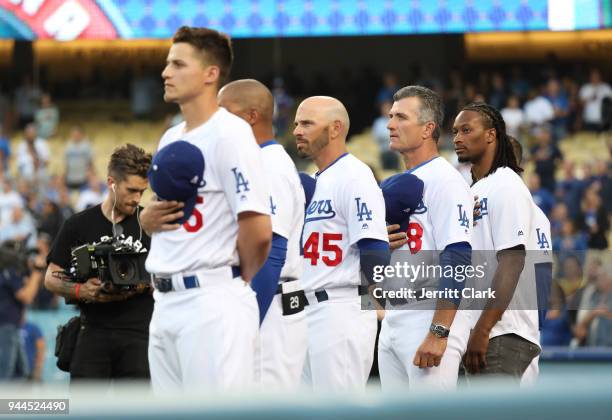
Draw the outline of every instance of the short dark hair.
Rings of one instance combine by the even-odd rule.
[[[219,67],[220,72],[218,86],[223,85],[228,78],[230,73],[233,61],[233,53],[231,41],[228,35],[212,29],[195,27],[181,26],[176,32],[173,37],[173,43],[187,43],[202,53],[207,64],[211,64]]]
[[[118,181],[122,181],[131,175],[136,175],[143,178],[147,178],[147,173],[150,167],[153,156],[142,149],[130,143],[116,148],[112,154],[108,166],[108,175],[113,177]]]
[[[500,167],[508,167],[518,174],[523,171],[518,162],[510,137],[506,131],[506,125],[504,120],[500,113],[495,107],[483,102],[474,102],[463,107],[462,111],[472,111],[477,112],[480,116],[484,126],[489,129],[495,129],[497,142],[495,154],[491,169],[485,176],[492,174]]]
[[[438,94],[432,90],[423,86],[412,85],[401,88],[394,94],[393,99],[395,101],[410,97],[418,97],[421,104],[419,110],[418,121],[422,124],[424,124],[431,121],[435,123],[435,128],[432,134],[433,139],[437,142],[441,134],[441,128],[444,117],[444,112],[442,100]]]

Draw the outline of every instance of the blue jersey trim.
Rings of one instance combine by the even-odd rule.
[[[440,157],[441,156],[436,156],[431,159],[421,163],[413,168],[410,169],[405,171],[405,173],[411,173],[423,166]]]
[[[322,171],[315,174],[315,178],[317,178],[324,172],[332,166],[341,159],[349,154],[350,153],[346,152],[344,153],[336,159]]]
[[[261,144],[260,143],[260,148],[263,148],[271,145],[278,144],[278,142],[276,140],[272,139],[273,140],[269,140]]]

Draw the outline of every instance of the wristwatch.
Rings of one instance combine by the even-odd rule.
[[[441,338],[445,338],[449,337],[450,329],[442,325],[432,323],[430,326],[430,332],[437,337]]]

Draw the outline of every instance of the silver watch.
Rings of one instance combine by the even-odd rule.
[[[445,338],[449,337],[450,329],[442,325],[432,323],[430,326],[430,332],[437,337],[441,338]]]

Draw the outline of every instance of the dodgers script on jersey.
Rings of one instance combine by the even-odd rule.
[[[264,170],[267,176],[271,194],[270,199],[270,209],[273,232],[287,239],[287,251],[285,263],[281,272],[281,277],[297,279],[301,276],[302,268],[302,259],[300,255],[300,240],[304,219],[305,196],[296,167],[282,145],[274,141],[261,144],[262,156],[264,163]]]
[[[496,252],[521,245],[527,250],[531,248],[530,238],[536,230],[534,223],[534,204],[530,193],[520,177],[511,168],[503,167],[498,169],[492,174],[480,180],[472,186],[472,192],[479,197],[481,213],[475,220],[473,236],[473,248],[484,252],[479,253],[488,265],[487,272],[493,277],[497,266]],[[508,308],[492,330],[490,336],[492,338],[500,335],[513,333],[539,345],[539,333],[533,262],[526,256],[525,265],[520,276],[518,285]]]
[[[194,272],[198,270],[239,264],[236,244],[238,227],[237,216],[240,212],[251,211],[263,214],[270,214],[270,196],[261,161],[261,151],[255,140],[250,126],[240,118],[230,113],[223,108],[219,108],[215,114],[204,124],[185,133],[185,122],[168,129],[160,141],[159,149],[172,142],[179,140],[190,142],[201,150],[205,160],[204,185],[200,190],[194,211],[190,219],[177,230],[154,233],[151,240],[151,249],[145,266],[149,272],[161,276],[176,273]]]
[[[347,153],[340,157],[318,175],[316,189],[306,213],[302,238],[304,263],[302,283],[306,292],[329,288],[356,286],[360,284],[360,254],[356,244],[360,239],[369,238],[388,241],[385,220],[385,208],[382,193],[369,167],[353,156]]]

